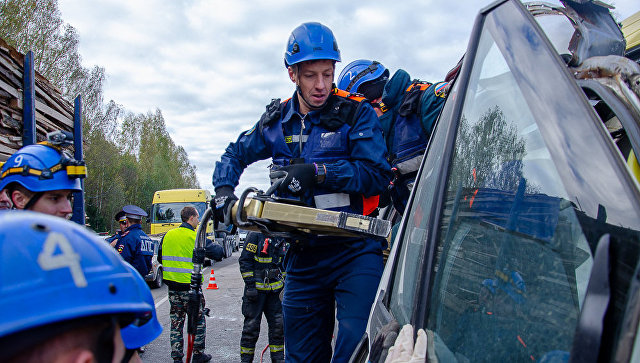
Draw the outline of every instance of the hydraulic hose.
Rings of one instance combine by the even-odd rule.
[[[197,328],[197,323],[201,314],[200,309],[202,294],[201,290],[202,284],[202,271],[205,255],[206,235],[207,225],[213,214],[210,207],[205,212],[196,231],[196,237],[192,261],[193,263],[193,270],[191,274],[189,297],[187,309],[188,318],[187,322],[188,342],[186,358],[187,363],[191,362],[193,350],[193,345]]]

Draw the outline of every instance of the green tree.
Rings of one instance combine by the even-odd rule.
[[[153,193],[157,190],[176,188],[197,188],[196,169],[189,161],[185,150],[174,143],[166,129],[165,121],[159,108],[155,113],[135,114],[128,112],[112,100],[105,104],[103,92],[105,77],[105,69],[96,65],[90,69],[82,67],[78,46],[80,41],[75,28],[63,22],[56,0],[0,0],[0,37],[23,53],[33,50],[35,69],[62,91],[63,97],[71,103],[78,94],[82,95],[83,106],[84,156],[90,173],[85,182],[86,211],[92,228],[100,231],[113,230],[113,216],[124,204],[135,204],[145,208],[150,206]]]

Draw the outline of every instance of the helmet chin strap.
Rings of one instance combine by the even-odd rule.
[[[318,110],[324,107],[325,105],[328,101],[328,96],[327,98],[323,104],[319,106],[315,106],[311,105],[309,101],[305,98],[298,84],[296,82],[296,92],[305,104],[309,109],[310,110]]]
[[[24,210],[31,210],[31,209],[43,195],[45,193],[41,192],[36,192],[32,197],[27,203],[24,208]]]

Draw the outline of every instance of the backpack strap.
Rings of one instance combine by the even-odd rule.
[[[279,98],[274,98],[276,99],[272,99],[271,103],[266,106],[266,111],[262,115],[259,121],[259,127],[261,136],[265,127],[271,124],[280,118],[286,104],[289,99],[282,102]]]

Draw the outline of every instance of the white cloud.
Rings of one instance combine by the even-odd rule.
[[[167,127],[176,143],[183,146],[198,169],[198,179],[203,187],[212,189],[211,176],[214,165],[228,144],[257,121],[272,97],[289,98],[294,90],[283,66],[284,46],[291,30],[305,21],[319,21],[329,26],[337,37],[343,60],[337,67],[336,76],[349,61],[361,58],[377,59],[393,71],[402,67],[414,77],[432,81],[441,79],[466,50],[468,39],[478,11],[492,0],[422,1],[371,1],[364,3],[333,0],[311,3],[292,0],[256,1],[216,1],[200,0],[178,1],[146,0],[59,0],[63,19],[77,29],[80,37],[80,51],[85,67],[104,66],[108,78],[105,91],[106,100],[113,99],[131,112],[145,112],[159,108],[165,117]],[[268,182],[266,167],[270,162],[262,162],[248,168],[241,179],[240,191],[250,185],[265,189]],[[637,0],[614,0],[618,8],[614,12],[620,20],[638,10]]]

